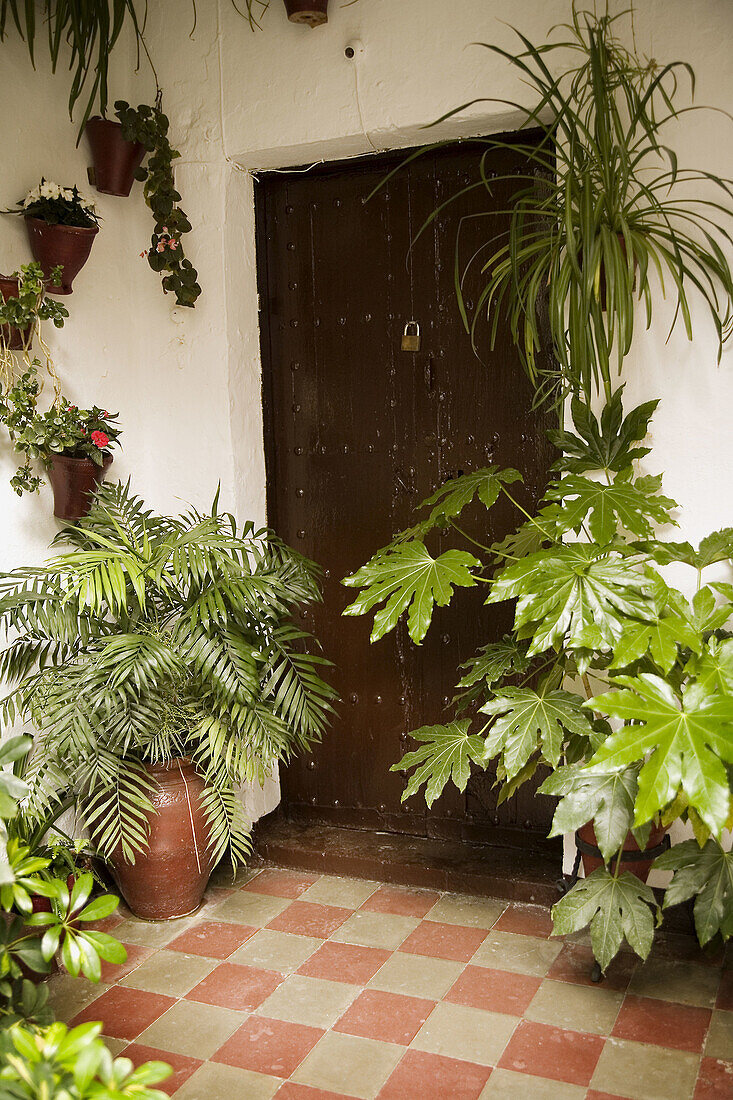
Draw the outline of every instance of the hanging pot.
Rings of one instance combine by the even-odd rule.
[[[89,458],[78,458],[61,454],[51,456],[48,466],[48,475],[54,492],[54,517],[69,522],[76,522],[88,514],[92,501],[92,496],[113,460],[112,455],[108,452],[103,453],[103,467],[99,466]]]
[[[25,220],[32,252],[35,258],[40,264],[47,279],[51,278],[52,269],[59,264],[63,268],[60,286],[49,285],[49,292],[55,295],[63,295],[72,293],[72,282],[88,259],[94,239],[99,230],[99,226],[81,227],[58,225],[51,225],[40,219],[26,216]]]
[[[123,139],[121,123],[95,116],[88,120],[85,130],[92,154],[94,177],[92,181],[97,190],[102,193],[124,197],[129,196],[136,172],[145,154],[145,147],[140,142],[130,142]]]
[[[290,22],[307,25],[313,28],[325,24],[328,20],[327,10],[328,6],[328,0],[285,0],[285,5]]]
[[[205,781],[196,771],[190,758],[176,758],[163,764],[146,764],[146,770],[154,785],[150,796],[155,813],[148,815],[149,849],[136,855],[134,864],[126,861],[119,847],[110,859],[112,872],[126,903],[135,915],[145,920],[163,920],[181,917],[196,911],[200,905],[213,867],[209,850],[210,830],[200,796],[205,788]]]
[[[609,866],[611,873],[615,873],[616,865],[620,862],[620,872],[629,871],[643,882],[647,881],[654,860],[668,845],[665,841],[668,827],[658,825],[652,827],[646,846],[641,850],[632,833],[628,833],[620,855],[613,860]],[[581,853],[583,866],[586,877],[605,864],[597,844],[597,838],[592,822],[588,822],[576,832],[576,843]]]
[[[1,325],[0,330],[0,335],[7,349],[15,351],[22,350],[29,345],[31,337],[31,324],[22,329],[11,325]],[[0,275],[0,294],[4,300],[11,298],[17,298],[19,294],[19,279]]]

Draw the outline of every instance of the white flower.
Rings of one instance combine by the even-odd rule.
[[[73,189],[69,188],[65,188],[61,190],[61,197],[65,200],[73,202],[74,196]]]
[[[40,187],[40,197],[45,199],[54,200],[60,198],[61,194],[61,189],[58,184],[51,181],[44,181]]]
[[[37,187],[30,191],[29,191],[25,198],[20,205],[27,206],[38,201],[40,197],[40,189],[41,188]]]
[[[84,199],[80,199],[80,202],[83,209],[89,212],[93,213],[97,210],[94,202],[90,200]]]

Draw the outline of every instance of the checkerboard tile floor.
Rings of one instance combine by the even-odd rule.
[[[124,914],[105,923],[128,947],[127,963],[105,967],[99,987],[61,975],[52,980],[51,998],[59,1018],[76,1023],[101,1019],[110,1047],[137,1062],[161,1058],[175,1071],[163,1087],[178,1100],[468,1100],[729,1100],[733,1097],[733,958],[706,958],[682,938],[667,937],[643,966],[630,954],[619,955],[601,986],[589,981],[592,957],[585,937],[554,939],[546,910],[502,902],[269,868],[245,872],[235,885],[211,885],[201,911],[179,921],[151,925]]]

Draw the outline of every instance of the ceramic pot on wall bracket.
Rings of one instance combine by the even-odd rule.
[[[155,812],[148,816],[149,849],[136,855],[134,864],[127,861],[118,850],[110,860],[113,875],[128,906],[135,915],[145,920],[166,920],[188,915],[199,908],[213,867],[209,850],[210,834],[208,822],[200,797],[205,788],[205,781],[196,771],[190,758],[177,758],[164,763],[144,765],[153,785],[150,796]]]
[[[99,466],[91,459],[86,457],[78,458],[61,454],[52,455],[48,464],[48,474],[54,494],[54,516],[59,519],[73,523],[87,515],[90,509],[93,495],[113,460],[112,455],[106,451],[103,456],[103,466]]]
[[[95,116],[88,120],[85,129],[93,160],[93,168],[90,172],[90,180],[99,192],[122,197],[129,196],[135,176],[145,154],[145,147],[140,142],[130,142],[123,139],[121,123]]]
[[[325,24],[328,20],[328,0],[284,0],[289,20],[295,23],[303,24],[313,28]]]
[[[41,219],[26,216],[25,220],[32,252],[35,258],[40,264],[46,277],[50,280],[53,268],[59,264],[63,268],[60,286],[49,285],[48,292],[57,295],[64,295],[72,293],[72,282],[86,262],[90,254],[94,239],[99,230],[99,226],[81,227],[49,224]]]
[[[22,329],[11,325],[1,325],[0,330],[0,336],[8,350],[19,351],[29,346],[32,334],[30,325]],[[17,298],[19,294],[19,279],[0,275],[0,295],[5,302],[10,298]]]

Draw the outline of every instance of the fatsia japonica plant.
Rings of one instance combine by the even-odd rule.
[[[598,419],[579,398],[571,402],[574,430],[552,433],[562,452],[539,508],[533,516],[521,506],[521,473],[492,466],[447,482],[420,506],[417,525],[401,533],[344,583],[361,590],[344,614],[375,612],[372,641],[379,641],[405,614],[410,639],[420,645],[429,627],[435,605],[448,605],[455,588],[485,585],[487,603],[513,602],[513,630],[503,640],[488,644],[463,667],[457,690],[455,720],[411,732],[418,745],[393,767],[412,774],[403,796],[408,799],[424,787],[430,805],[450,781],[464,791],[472,770],[495,766],[502,802],[543,765],[552,771],[539,790],[559,798],[550,835],[574,831],[591,821],[605,865],[580,881],[553,907],[555,932],[570,933],[589,925],[594,953],[604,971],[625,940],[642,958],[648,955],[660,913],[652,888],[623,867],[618,855],[630,830],[643,849],[653,824],[667,826],[678,817],[691,823],[696,837],[660,855],[655,866],[674,872],[663,906],[695,896],[695,921],[701,944],[733,934],[733,856],[721,847],[722,831],[731,825],[731,775],[733,771],[733,584],[705,580],[706,568],[733,555],[733,528],[712,533],[696,550],[690,543],[659,540],[656,528],[675,524],[675,502],[662,494],[661,477],[637,473],[635,462],[649,452],[642,445],[656,402],[648,402],[624,416],[619,388]],[[502,542],[433,554],[428,546],[434,532],[455,528],[463,509],[492,506],[503,496],[517,508],[519,527]],[[665,580],[662,568],[673,562],[689,566],[697,584],[691,600]]]
[[[91,830],[99,855],[109,856],[118,848],[129,862],[146,849],[151,783],[144,765],[189,756],[207,783],[202,799],[209,823],[212,867],[227,851],[236,866],[249,852],[249,829],[239,792],[243,783],[263,781],[274,765],[322,736],[335,694],[319,675],[326,659],[305,651],[306,636],[291,620],[297,606],[319,599],[317,568],[266,532],[248,523],[240,530],[233,516],[218,512],[216,498],[210,515],[192,511],[176,518],[155,515],[123,484],[101,486],[88,517],[58,535],[59,554],[40,567],[22,568],[0,576],[0,619],[10,638],[0,657],[0,676],[12,685],[0,712],[6,723],[23,719],[35,726],[33,756],[25,777],[30,786],[29,804],[40,808],[66,790],[76,794],[78,814]]]

